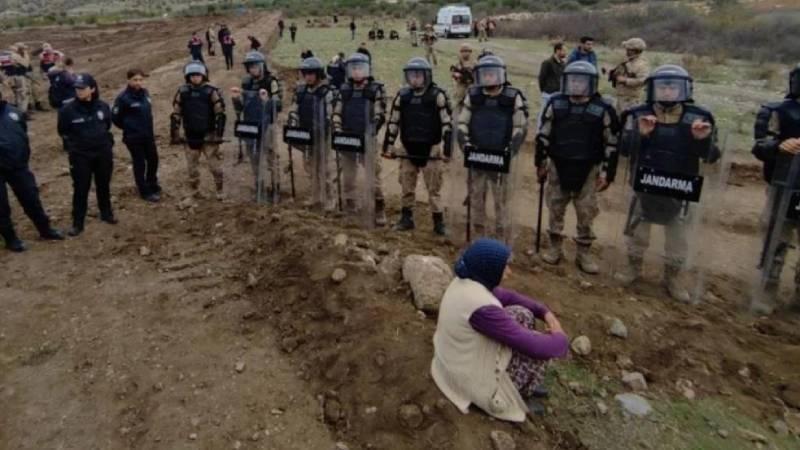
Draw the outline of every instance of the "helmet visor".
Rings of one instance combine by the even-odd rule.
[[[596,90],[595,81],[596,77],[588,74],[565,74],[562,80],[562,84],[561,89],[563,94],[570,96],[593,96]]]
[[[348,78],[354,80],[360,81],[365,79],[369,77],[370,70],[370,66],[368,62],[358,61],[360,62],[352,62],[347,64],[346,69]]]
[[[430,75],[429,71],[423,70],[405,70],[405,81],[410,88],[415,89],[421,89],[427,87],[430,83]]]
[[[688,101],[691,97],[691,83],[689,80],[673,78],[653,79],[650,88],[650,98],[656,102],[683,102]]]
[[[481,87],[494,87],[503,85],[506,81],[506,71],[503,67],[491,66],[489,67],[477,67],[475,70],[476,83]]]

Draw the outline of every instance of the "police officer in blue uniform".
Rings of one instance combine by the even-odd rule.
[[[22,112],[6,102],[0,92],[0,235],[4,239],[6,248],[15,252],[23,252],[26,248],[24,242],[18,238],[11,220],[11,212],[6,184],[11,188],[26,214],[31,219],[43,240],[63,240],[64,236],[60,231],[51,227],[50,221],[41,204],[35,178],[29,168],[30,148],[27,132],[27,128]]]
[[[73,205],[72,209],[73,227],[67,232],[71,236],[77,236],[83,232],[89,192],[94,178],[98,206],[100,211],[100,219],[109,224],[116,224],[117,220],[113,213],[111,202],[110,185],[113,169],[113,156],[112,152],[114,141],[110,129],[112,124],[110,106],[99,99],[99,89],[95,80],[90,74],[84,73],[76,76],[74,84],[76,91],[76,99],[62,107],[58,115],[58,132],[63,141],[64,149],[69,154],[70,171],[73,182]]]

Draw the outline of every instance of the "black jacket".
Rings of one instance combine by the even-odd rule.
[[[565,63],[556,61],[555,55],[550,57],[541,63],[540,71],[538,76],[538,80],[540,91],[544,93],[552,94],[560,91],[561,78],[565,67]]]
[[[149,93],[146,89],[136,91],[130,88],[127,88],[119,94],[114,103],[112,110],[112,122],[119,128],[123,130],[123,142],[128,143],[140,143],[153,141],[154,137],[152,105]]]
[[[27,127],[24,116],[20,111],[11,105],[4,101],[0,101],[0,170],[10,170],[24,168],[28,166],[30,155],[30,148],[27,133]]]
[[[91,156],[106,154],[111,155],[114,142],[113,136],[110,131],[112,125],[110,108],[106,103],[94,97],[90,102],[82,102],[77,99],[63,106],[58,115],[58,132],[64,142],[64,150],[70,153]]]

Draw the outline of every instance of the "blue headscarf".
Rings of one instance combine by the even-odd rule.
[[[455,265],[455,272],[458,277],[470,279],[481,284],[491,291],[500,284],[511,252],[509,248],[504,244],[496,240],[486,238],[482,238],[477,240],[466,249],[458,260]]]

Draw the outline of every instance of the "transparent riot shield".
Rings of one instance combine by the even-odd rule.
[[[314,208],[323,211],[332,211],[332,195],[330,157],[328,146],[328,125],[325,99],[322,98],[314,102],[313,121],[313,132],[314,138],[310,153],[306,157],[309,161],[310,189],[310,198]]]
[[[347,216],[357,218],[363,226],[370,228],[375,226],[376,153],[377,149],[376,140],[376,126],[372,118],[372,102],[363,102],[366,106],[364,112],[365,130],[362,134],[345,131],[333,133],[332,145],[337,154],[338,178],[337,183],[340,187],[341,197],[341,210]],[[347,130],[346,122],[343,127]]]
[[[244,114],[239,114],[234,124],[234,132],[238,153],[237,158],[225,160],[224,165],[224,181],[225,198],[235,202],[252,202],[255,197],[254,191],[253,172],[251,168],[251,155],[255,154],[256,150],[260,144],[263,130],[258,120],[245,120]]]
[[[795,248],[800,222],[800,156],[779,151],[767,196],[767,201],[762,219],[762,234],[761,251],[758,263],[758,271],[749,308],[756,312],[770,312],[781,304],[780,296],[782,272],[790,250]],[[800,270],[800,263],[795,269],[794,284],[795,299]]]
[[[713,262],[719,249],[719,217],[730,165],[730,156],[712,135],[709,145],[690,145],[672,138],[691,124],[691,115],[687,112],[681,122],[671,125],[659,123],[645,142],[639,133],[638,118],[631,116],[624,127],[621,145],[628,154],[628,171],[623,189],[624,219],[619,220],[614,243],[604,257],[609,262],[614,278],[624,286],[643,287],[653,282],[661,282],[664,293],[674,300],[686,303],[698,303],[703,298],[707,279],[714,271]]]
[[[257,148],[257,153],[251,155],[251,159],[255,181],[255,199],[258,204],[276,204],[280,202],[281,188],[280,179],[281,181],[278,135],[278,130],[280,126],[277,114],[277,104],[274,99],[270,98],[265,101],[261,100],[263,110],[261,119],[262,137]]]

